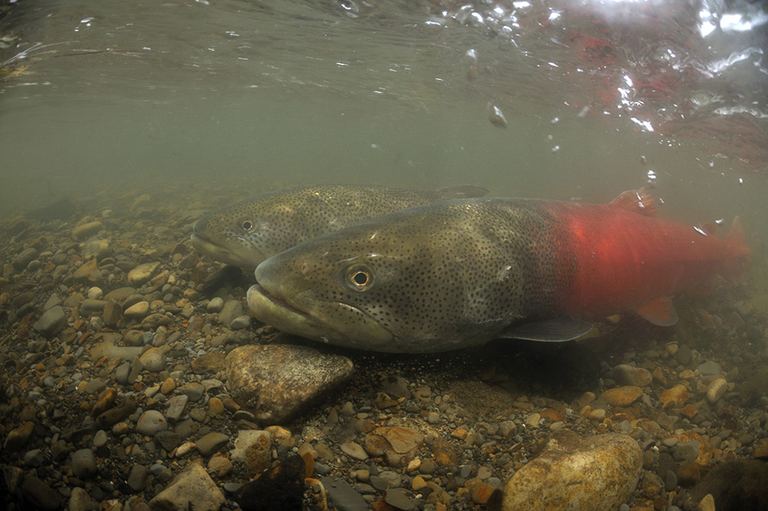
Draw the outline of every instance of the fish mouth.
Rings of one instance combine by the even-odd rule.
[[[254,262],[223,245],[216,242],[210,238],[199,232],[193,232],[190,237],[193,246],[196,251],[213,259],[248,270],[252,270],[257,266],[259,261]]]
[[[368,323],[365,331],[357,331],[353,328],[347,331],[322,318],[322,312],[312,313],[301,309],[270,292],[257,282],[247,290],[247,304],[250,312],[255,318],[284,332],[325,343],[349,348],[379,351],[389,351],[385,348],[393,341],[393,334],[376,323]],[[360,310],[349,305],[338,302],[332,304],[330,317],[334,317],[333,311],[353,312],[358,315],[363,314]]]

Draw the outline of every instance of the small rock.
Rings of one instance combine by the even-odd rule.
[[[712,381],[708,386],[706,391],[706,395],[707,399],[710,403],[714,403],[720,400],[728,389],[728,384],[725,378],[719,377]]]
[[[355,459],[360,460],[366,460],[368,457],[368,455],[361,445],[353,441],[348,441],[341,444],[341,448],[342,452]]]
[[[139,301],[126,309],[123,313],[123,317],[130,319],[139,319],[145,317],[149,311],[149,303],[146,301]]]
[[[165,354],[166,350],[162,348],[151,347],[139,356],[139,361],[146,370],[153,372],[159,372],[165,368]]]
[[[229,440],[229,436],[219,432],[211,432],[198,439],[195,443],[199,452],[205,456],[207,456],[216,451],[227,444]]]
[[[271,436],[269,432],[262,430],[240,430],[235,441],[234,448],[231,452],[231,457],[233,461],[239,461],[245,463],[250,475],[259,475],[267,468],[271,462]]]
[[[23,270],[29,263],[37,257],[38,252],[34,247],[30,247],[25,249],[16,256],[11,264],[18,270]]]
[[[140,285],[150,279],[159,266],[160,262],[150,262],[141,264],[130,270],[127,277],[128,281],[131,285]]]
[[[232,396],[239,404],[253,413],[259,420],[273,422],[282,422],[294,415],[309,402],[327,394],[329,390],[349,378],[353,371],[353,363],[346,357],[330,353],[323,353],[311,347],[280,344],[242,346],[234,349],[226,356],[227,372],[227,386],[232,392]]]
[[[45,511],[55,511],[60,509],[63,503],[61,495],[47,484],[33,475],[27,475],[24,479],[21,485],[21,489],[25,500],[32,505],[32,509],[39,509]]]
[[[652,374],[646,369],[637,367],[627,364],[621,364],[613,368],[613,378],[621,385],[625,385],[637,387],[644,387],[650,385],[652,381]]]
[[[203,395],[205,391],[204,387],[201,383],[197,382],[189,382],[177,388],[178,393],[186,395],[190,401],[195,402],[199,401]]]
[[[224,305],[224,300],[220,297],[215,297],[210,300],[206,306],[207,312],[212,313],[217,313],[221,311]]]
[[[54,306],[43,313],[43,315],[33,324],[33,328],[47,337],[53,337],[65,327],[67,323],[67,318],[62,306]]]
[[[368,511],[371,507],[363,498],[358,491],[342,479],[323,477],[321,480],[327,492],[329,502],[333,504],[338,511]]]
[[[70,511],[96,511],[98,508],[97,504],[90,496],[84,488],[76,487],[71,490],[67,510]]]
[[[23,448],[28,441],[34,429],[34,424],[35,423],[28,421],[9,432],[5,440],[3,449],[8,452],[14,452]]]
[[[629,406],[640,398],[643,394],[642,388],[635,386],[622,386],[606,390],[601,396],[609,405],[618,407]]]
[[[222,453],[215,453],[210,459],[208,463],[208,471],[217,477],[221,478],[225,477],[231,473],[233,469],[233,465],[227,456]]]
[[[233,319],[229,325],[232,330],[242,330],[247,328],[250,326],[251,320],[250,316],[246,315],[240,315]]]
[[[163,490],[152,499],[148,504],[153,511],[185,511],[191,509],[198,511],[218,511],[225,501],[225,497],[203,467],[195,463],[190,463],[185,471],[181,473]]]
[[[394,488],[386,490],[384,499],[386,503],[398,510],[405,511],[410,511],[415,509],[415,501],[404,488]]]
[[[582,438],[571,432],[564,431],[554,434],[545,450],[536,458],[518,470],[505,485],[502,511],[539,511],[555,507],[562,508],[587,509],[594,511],[613,511],[628,499],[636,487],[642,467],[642,451],[635,440],[626,435],[608,434]]]
[[[146,435],[152,436],[159,432],[167,429],[168,425],[166,420],[162,413],[156,410],[147,410],[140,416],[136,426],[137,432]]]
[[[106,301],[103,309],[102,316],[105,325],[113,328],[117,326],[122,319],[123,315],[122,313],[122,309],[116,302]]]
[[[166,418],[172,421],[178,421],[183,414],[189,398],[185,395],[175,395],[168,400],[168,408],[165,413]]]
[[[689,395],[687,387],[681,384],[678,384],[668,389],[665,389],[661,394],[659,398],[663,409],[673,406],[683,406],[687,400]]]
[[[103,224],[99,221],[90,221],[92,222],[83,223],[78,225],[73,228],[72,233],[73,238],[78,240],[82,240],[87,238],[95,234],[103,228]]]
[[[711,494],[707,494],[706,496],[702,498],[697,507],[698,511],[716,511],[715,501],[713,496]]]
[[[138,493],[145,488],[149,472],[148,468],[146,466],[139,464],[133,464],[130,471],[127,481],[128,486]]]
[[[94,453],[91,449],[81,449],[74,452],[71,459],[71,469],[73,474],[80,479],[87,479],[96,475],[97,471],[96,461]]]
[[[242,304],[240,300],[227,300],[222,309],[219,313],[219,319],[222,324],[229,326],[236,317],[244,315],[244,309]]]
[[[696,368],[700,375],[705,376],[719,376],[722,372],[721,366],[717,362],[711,361],[705,361]]]

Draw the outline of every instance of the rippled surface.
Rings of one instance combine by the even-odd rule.
[[[758,3],[624,1],[538,2],[298,2],[207,1],[125,2],[91,0],[20,2],[0,22],[0,150],[4,155],[4,210],[21,210],[29,199],[44,201],[60,193],[79,193],[94,183],[106,186],[186,181],[192,186],[227,180],[257,189],[304,182],[359,182],[430,186],[467,182],[485,184],[499,193],[599,199],[650,180],[696,214],[717,214],[705,205],[759,200],[768,167],[766,31],[768,16]]]

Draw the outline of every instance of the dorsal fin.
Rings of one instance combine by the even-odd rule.
[[[641,189],[624,191],[618,196],[610,202],[610,205],[622,208],[642,215],[651,216],[655,215],[658,205],[658,200],[650,190],[646,187],[639,188]]]

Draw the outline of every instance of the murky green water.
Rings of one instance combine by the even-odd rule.
[[[692,7],[629,2],[538,3],[510,2],[468,4],[427,2],[271,2],[190,0],[161,2],[73,1],[19,2],[0,22],[5,76],[0,83],[1,210],[8,215],[67,193],[76,197],[96,189],[157,188],[168,182],[187,182],[191,187],[229,184],[244,192],[308,182],[378,183],[425,187],[462,183],[483,184],[499,194],[606,199],[620,190],[645,184],[650,170],[672,210],[692,218],[739,215],[756,217],[765,191],[768,140],[765,135],[766,98],[765,15],[756,4],[717,9],[705,2]],[[495,127],[489,120],[489,103],[500,107],[508,127]]]

